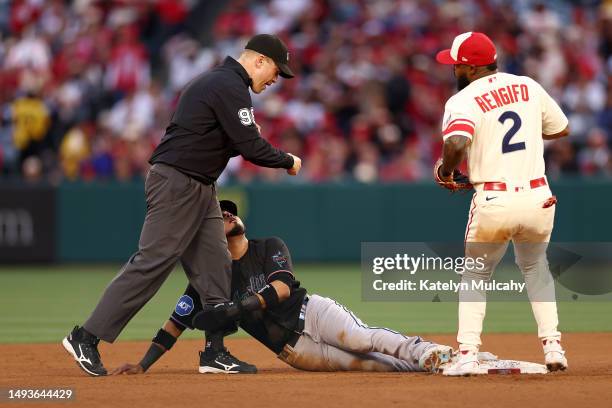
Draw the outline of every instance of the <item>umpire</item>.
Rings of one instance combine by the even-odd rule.
[[[231,282],[231,260],[227,247],[222,215],[216,193],[215,182],[226,166],[231,157],[239,155],[259,166],[286,169],[290,175],[297,175],[301,167],[301,160],[297,157],[274,148],[260,136],[259,127],[255,121],[249,89],[258,94],[277,81],[279,75],[287,79],[295,76],[288,66],[289,53],[284,43],[277,36],[262,34],[251,37],[238,61],[228,56],[223,64],[193,79],[182,92],[177,107],[164,136],[150,159],[151,166],[145,182],[146,214],[137,252],[133,254],[107,288],[92,314],[82,327],[77,326],[61,343],[85,372],[93,376],[107,375],[97,348],[100,339],[112,343],[130,320],[156,293],[176,265],[180,261],[191,284],[201,297],[203,304],[215,305],[229,302]],[[206,333],[208,348],[228,362],[229,355],[223,345],[224,331]]]

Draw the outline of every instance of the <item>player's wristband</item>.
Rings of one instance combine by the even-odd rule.
[[[167,351],[171,349],[175,343],[177,339],[169,333],[162,328],[157,332],[157,333],[155,337],[151,341],[160,345]]]
[[[278,294],[275,289],[272,285],[268,284],[258,291],[257,293],[262,296],[268,309],[273,308],[279,304]]]
[[[143,369],[146,372],[150,366],[154,364],[166,351],[156,343],[152,343],[149,348],[145,355],[139,364]]]
[[[241,307],[242,311],[255,311],[261,309],[263,305],[261,303],[258,296],[256,295],[251,295],[240,302]]]

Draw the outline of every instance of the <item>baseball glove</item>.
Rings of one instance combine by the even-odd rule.
[[[458,170],[456,168],[453,172],[452,177],[447,178],[442,178],[440,175],[440,169],[443,163],[442,157],[434,164],[434,178],[437,184],[446,189],[452,192],[463,191],[467,191],[472,190],[473,186],[469,181],[469,178]]]

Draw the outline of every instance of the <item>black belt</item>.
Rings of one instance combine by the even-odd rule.
[[[293,348],[297,343],[300,337],[301,337],[301,333],[292,332],[289,338],[285,344]]]
[[[306,295],[301,306],[301,307],[298,319],[297,328],[296,332],[292,332],[287,341],[286,345],[292,346],[293,348],[301,336],[305,326],[305,318],[306,308],[310,297]]]
[[[177,168],[177,170],[188,177],[205,185],[211,185],[215,182],[208,179],[207,179],[202,176],[190,173],[185,172]]]
[[[170,167],[184,175],[188,177],[205,185],[210,185],[214,184],[215,180],[203,175],[198,174],[191,172],[186,171],[180,168],[173,164],[168,163],[161,161],[156,161],[150,164],[152,165],[157,164],[162,164]]]

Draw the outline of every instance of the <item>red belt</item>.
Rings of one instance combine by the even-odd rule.
[[[502,182],[485,182],[482,190],[489,191],[507,191],[506,183]],[[531,189],[533,189],[547,185],[546,178],[542,176],[541,178],[530,180],[529,184]],[[515,192],[518,192],[520,189],[520,187],[515,187]]]

